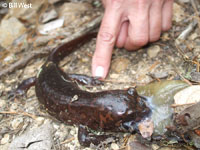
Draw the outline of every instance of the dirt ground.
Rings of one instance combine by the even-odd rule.
[[[49,143],[42,143],[47,146],[43,149],[67,150],[90,149],[97,149],[97,147],[85,148],[80,146],[77,139],[77,127],[68,126],[48,115],[44,109],[42,109],[35,94],[35,88],[33,87],[28,91],[26,96],[17,97],[13,101],[9,97],[9,92],[15,89],[19,83],[30,77],[36,76],[40,68],[45,61],[50,50],[58,45],[75,37],[75,33],[79,32],[95,19],[101,16],[103,12],[102,4],[97,0],[83,0],[78,3],[74,0],[65,3],[76,3],[78,6],[66,5],[63,13],[58,10],[65,5],[61,0],[53,4],[49,2],[33,3],[33,5],[39,5],[41,8],[34,12],[40,16],[46,11],[55,9],[60,14],[57,16],[65,16],[65,20],[64,25],[45,35],[41,35],[42,29],[41,17],[30,17],[24,13],[23,16],[17,16],[9,9],[2,13],[1,18],[1,24],[3,20],[9,20],[10,17],[16,17],[23,25],[26,31],[19,34],[21,36],[14,40],[12,44],[4,44],[0,49],[0,149],[7,150],[16,138],[25,133],[25,140],[27,135],[31,129],[38,129],[34,132],[43,137],[49,140]],[[158,42],[151,43],[137,51],[129,52],[124,49],[115,48],[113,52],[111,65],[108,77],[105,79],[106,84],[98,87],[94,90],[117,89],[123,89],[132,86],[144,85],[156,80],[167,79],[180,79],[189,84],[200,83],[199,75],[200,49],[200,5],[194,5],[195,1],[181,1],[176,0],[174,4],[174,10],[173,25],[171,30],[162,34],[161,38]],[[93,39],[62,61],[60,65],[67,73],[74,73],[83,74],[91,76],[91,61],[97,39]],[[182,147],[182,144],[166,143],[159,143],[150,142],[148,147],[139,144],[138,148],[159,150],[170,149],[196,149],[189,145]],[[114,141],[101,149],[130,149],[130,147],[125,145],[131,134],[114,133],[120,140]],[[15,149],[35,149],[30,147],[39,142],[29,141],[29,144]],[[46,124],[50,124],[49,130],[45,131],[48,125],[41,127]],[[83,2],[85,7],[77,10]],[[17,145],[21,144],[23,140],[19,140]],[[69,9],[73,7],[73,11]],[[50,136],[45,137],[45,134]],[[94,23],[98,24],[98,21]],[[27,60],[25,59],[31,57]]]

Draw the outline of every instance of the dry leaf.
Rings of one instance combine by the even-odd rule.
[[[148,119],[145,120],[140,123],[139,122],[138,128],[143,138],[147,138],[151,136],[153,132],[154,127],[153,122],[152,120]]]

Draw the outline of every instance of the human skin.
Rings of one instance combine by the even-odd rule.
[[[92,72],[93,76],[104,78],[107,76],[109,70],[112,53],[114,46],[120,48],[124,48],[128,50],[136,50],[140,48],[150,42],[154,42],[159,40],[161,33],[170,29],[171,28],[172,12],[173,0],[101,0],[105,8],[105,11],[97,38],[96,49],[93,56],[92,63]]]

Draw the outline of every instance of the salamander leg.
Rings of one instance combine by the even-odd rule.
[[[91,77],[85,75],[77,74],[68,74],[68,77],[71,78],[71,79],[76,81],[81,84],[86,85],[94,85],[92,86],[97,85],[103,85],[103,81],[100,81],[99,78]]]
[[[36,77],[30,77],[30,78],[23,80],[22,83],[19,84],[17,88],[17,90],[16,88],[13,92],[12,90],[8,95],[8,98],[12,100],[13,99],[18,96],[21,96],[26,94],[26,93],[30,88],[30,87],[34,86],[36,81]]]
[[[85,126],[81,125],[80,124],[78,131],[78,138],[80,145],[87,147],[89,147],[92,142],[94,145],[98,145],[103,141],[104,141],[108,138],[112,136],[110,135],[95,135],[90,133]]]

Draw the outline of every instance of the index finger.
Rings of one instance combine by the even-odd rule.
[[[106,76],[110,65],[111,55],[112,57],[112,51],[116,41],[120,28],[121,24],[120,21],[121,17],[120,8],[122,4],[120,0],[113,0],[106,8],[105,12],[100,28],[97,38],[96,49],[93,57],[92,64],[92,72],[93,76],[99,76],[103,78]],[[101,68],[101,72],[100,73],[98,72],[98,68]]]

